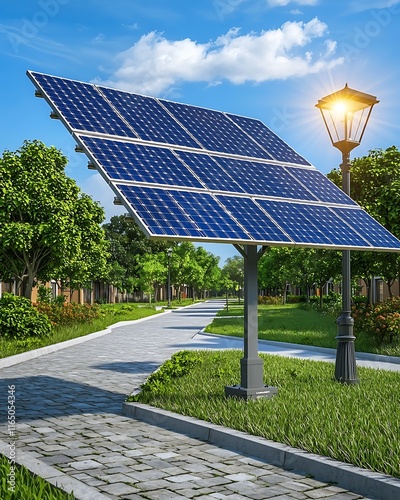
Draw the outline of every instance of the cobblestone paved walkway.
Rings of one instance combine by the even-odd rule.
[[[8,385],[16,385],[17,453],[32,457],[94,488],[94,495],[79,498],[105,499],[181,499],[185,498],[208,499],[315,499],[348,500],[362,497],[342,489],[231,451],[126,417],[122,416],[122,404],[127,394],[144,382],[148,375],[173,353],[183,348],[190,347],[192,337],[211,320],[223,303],[208,302],[157,316],[129,326],[122,326],[104,336],[0,370],[0,393],[6,405]],[[3,421],[0,430],[0,440],[9,441],[7,428]]]

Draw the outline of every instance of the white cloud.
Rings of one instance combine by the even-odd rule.
[[[328,58],[326,54],[329,47],[328,55],[332,56],[335,42],[326,40],[319,44],[313,41],[325,36],[328,26],[316,18],[308,22],[287,22],[278,29],[264,31],[259,34],[251,33],[240,36],[238,28],[233,28],[215,40],[202,44],[188,38],[181,40],[168,40],[161,33],[151,32],[141,37],[139,41],[127,50],[117,55],[116,61],[119,67],[107,81],[96,82],[131,91],[154,95],[159,95],[175,85],[185,82],[205,82],[210,85],[216,82],[227,81],[236,84],[253,83],[297,77],[320,72],[342,63],[344,58]]]

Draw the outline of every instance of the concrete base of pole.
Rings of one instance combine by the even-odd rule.
[[[237,385],[233,386],[225,386],[225,397],[235,397],[240,399],[251,400],[263,398],[271,398],[278,393],[278,388],[271,386],[265,386],[257,388],[248,388]]]

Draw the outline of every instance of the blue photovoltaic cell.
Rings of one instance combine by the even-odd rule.
[[[171,190],[166,190],[116,184],[115,186],[127,200],[152,235],[179,237],[211,238],[221,240],[227,239],[237,241],[250,240],[249,236],[222,208],[212,196],[208,194]]]
[[[170,112],[203,146],[206,150],[228,153],[237,155],[255,157],[267,159],[272,159],[272,157],[221,112],[212,110],[163,100],[159,100]]]
[[[103,87],[98,87],[101,92],[135,131],[141,139],[154,142],[158,142],[190,147],[199,148],[199,144],[188,134],[154,98],[139,95],[107,88]]]
[[[130,206],[134,209],[143,225],[147,228],[151,236],[167,236],[173,238],[185,236],[186,237],[203,238],[204,234],[190,219],[173,201],[166,190],[123,185],[119,184],[115,184],[115,188],[125,197]]]
[[[374,247],[391,249],[399,248],[399,240],[392,235],[389,231],[380,224],[362,209],[332,208],[331,210],[338,214],[342,218],[350,225],[355,228],[356,231]]]
[[[251,199],[242,197],[224,196],[217,196],[218,200],[228,209],[235,218],[250,235],[253,238],[258,241],[279,242],[293,243],[266,215]]]
[[[213,190],[236,192],[244,193],[244,191],[234,179],[223,169],[220,166],[211,156],[204,154],[196,154],[180,151],[176,151],[176,153],[201,180],[207,187],[208,189]]]
[[[325,245],[358,247],[369,248],[369,244],[332,212],[328,207],[316,205],[309,205],[294,203],[278,202],[267,200],[262,200],[256,199],[257,202],[283,230],[287,233],[290,238],[299,243],[305,243],[317,245]]]
[[[138,145],[131,143],[84,136],[80,136],[81,141],[104,171],[110,179],[181,186],[200,188],[205,188],[176,156],[169,149],[142,145]]]
[[[312,192],[316,196],[318,200],[329,203],[335,203],[349,205],[355,205],[357,204],[321,172],[315,169],[307,169],[295,167],[284,167],[284,169],[292,175]]]
[[[237,179],[241,186],[247,194],[254,194],[291,199],[304,200],[317,200],[310,191],[294,180],[280,165],[276,165],[222,157],[214,157],[217,162],[235,179]]]
[[[182,191],[170,191],[170,194],[178,205],[195,223],[203,232],[204,236],[209,238],[233,240],[250,240],[249,236],[230,216],[217,202],[213,197],[207,194]]]
[[[64,118],[71,129],[92,132],[128,137],[135,137],[134,133],[114,110],[102,97],[96,90],[93,85],[35,73],[31,73],[55,108]]]
[[[288,145],[278,136],[269,129],[265,124],[258,120],[254,119],[226,113],[229,117],[266,150],[278,161],[287,162],[304,165],[309,165],[311,164]]]

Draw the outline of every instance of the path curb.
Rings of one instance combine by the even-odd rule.
[[[139,403],[124,402],[122,411],[125,416],[144,421],[148,423],[199,439],[214,445],[264,460],[273,465],[289,470],[299,471],[313,476],[323,482],[335,483],[340,487],[370,498],[382,500],[398,500],[400,496],[400,480],[390,476],[360,468],[322,456],[308,452],[239,431],[217,425]]]

